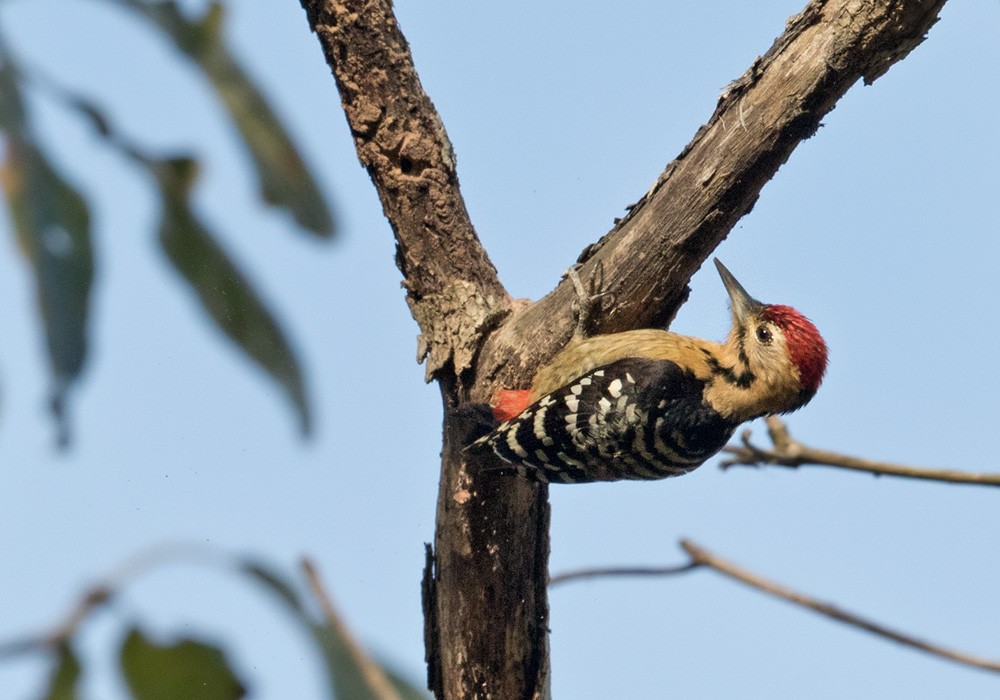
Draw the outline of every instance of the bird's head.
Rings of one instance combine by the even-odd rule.
[[[827,366],[828,352],[826,344],[813,322],[789,306],[762,303],[752,298],[719,259],[714,260],[731,300],[733,324],[727,344],[761,385],[757,390],[765,390],[769,393],[768,413],[786,413],[800,408],[810,400],[820,386]]]

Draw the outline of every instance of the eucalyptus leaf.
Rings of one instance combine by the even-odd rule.
[[[78,696],[77,685],[81,675],[81,667],[78,659],[69,644],[63,644],[59,646],[57,663],[49,680],[49,685],[41,700],[77,700]]]
[[[16,134],[23,134],[26,129],[26,114],[20,90],[19,76],[9,56],[4,53],[0,53],[0,130]]]
[[[281,574],[260,562],[248,559],[240,561],[239,570],[257,583],[262,585],[280,598],[294,615],[302,621],[309,623],[309,618],[300,595],[293,584]]]
[[[246,696],[246,689],[232,670],[221,648],[191,639],[182,639],[172,644],[158,644],[150,640],[137,628],[133,627],[126,636],[120,652],[121,669],[133,698],[141,700],[237,700]]]
[[[328,237],[333,234],[334,224],[330,209],[308,168],[268,101],[236,60],[226,44],[223,32],[224,8],[220,2],[212,2],[200,18],[190,19],[173,0],[158,2],[145,2],[141,0],[124,0],[127,6],[137,11],[170,37],[179,51],[191,58],[207,76],[233,120],[252,159],[257,173],[262,198],[268,203],[287,209],[301,227],[319,236]]]
[[[189,193],[197,174],[197,163],[190,159],[179,158],[148,163],[159,187],[162,201],[159,241],[171,264],[191,286],[203,307],[221,330],[282,386],[295,408],[302,433],[307,435],[311,428],[311,414],[298,361],[283,331],[247,278],[191,210]]]
[[[7,132],[6,151],[0,184],[6,197],[19,245],[32,266],[38,302],[44,326],[53,381],[51,409],[57,423],[59,445],[64,446],[69,442],[69,430],[65,407],[66,394],[74,381],[78,378],[86,360],[88,319],[94,267],[89,210],[85,199],[61,175],[48,160],[31,135],[20,89],[19,77],[8,57],[0,67],[0,125]]]

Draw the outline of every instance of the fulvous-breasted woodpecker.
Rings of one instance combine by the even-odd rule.
[[[753,299],[718,259],[714,260],[731,301],[732,327],[724,344],[651,328],[575,339],[537,372],[529,390],[500,390],[494,400],[492,412],[499,425],[471,445],[472,450],[490,450],[521,475],[538,481],[571,483],[600,481],[657,479],[688,473],[722,449],[742,422],[766,415],[791,412],[805,405],[817,391],[827,367],[827,345],[812,322],[789,306],[764,304]]]

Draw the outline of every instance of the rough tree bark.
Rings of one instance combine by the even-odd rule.
[[[421,328],[417,354],[426,361],[426,378],[438,380],[444,405],[443,451],[434,548],[429,550],[424,589],[429,686],[439,698],[532,698],[548,696],[547,602],[548,506],[546,487],[477,471],[462,453],[470,428],[459,407],[467,402],[486,402],[498,386],[526,387],[538,365],[553,355],[571,336],[573,291],[562,283],[539,302],[520,309],[512,302],[473,229],[460,194],[451,145],[431,101],[423,91],[389,0],[301,0],[336,80],[359,157],[370,174],[396,238],[397,256],[411,312]],[[772,47],[722,93],[712,117],[614,229],[580,255],[584,280],[597,274],[610,300],[590,330],[606,332],[667,325],[686,296],[688,279],[755,202],[762,188],[801,141],[811,136],[839,98],[860,79],[870,84],[920,43],[937,18],[945,0],[815,0],[790,20]]]

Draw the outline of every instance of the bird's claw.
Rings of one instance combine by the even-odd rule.
[[[579,274],[582,264],[576,263],[565,271],[563,276],[570,280],[576,294],[576,299],[573,305],[574,314],[577,318],[573,336],[579,340],[588,336],[595,313],[600,309],[603,298],[609,295],[609,292],[595,291],[600,285],[600,281],[603,277],[603,268],[599,265],[595,268],[595,273],[589,280],[589,289],[585,287]]]

